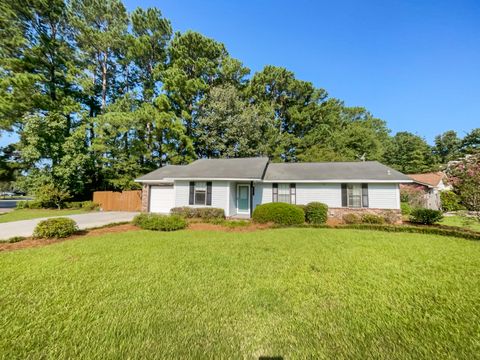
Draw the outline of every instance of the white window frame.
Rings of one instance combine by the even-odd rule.
[[[362,184],[360,183],[348,183],[347,186],[347,207],[350,208],[362,208],[363,206],[363,195]],[[353,203],[353,197],[359,197],[359,204],[358,206]],[[359,190],[359,193],[355,195],[353,194],[355,189]]]
[[[194,182],[194,205],[197,205],[206,206],[207,200],[207,182],[201,182],[203,181],[197,182],[198,181]],[[199,193],[199,194],[203,193],[204,199],[203,203],[201,202],[197,202],[197,193]]]

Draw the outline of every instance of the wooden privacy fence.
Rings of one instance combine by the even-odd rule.
[[[131,191],[116,192],[112,191],[97,191],[93,193],[93,202],[98,203],[103,211],[141,211],[141,202],[142,190],[133,190]]]

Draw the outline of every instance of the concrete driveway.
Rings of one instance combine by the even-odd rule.
[[[81,230],[89,228],[101,226],[119,222],[131,221],[138,212],[92,212],[92,213],[72,215],[60,216],[73,219]],[[36,218],[38,219],[24,220],[4,223],[0,223],[0,239],[3,240],[16,236],[22,236],[26,237],[31,236],[36,225],[41,221],[48,218]]]

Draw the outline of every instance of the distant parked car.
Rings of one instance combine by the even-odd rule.
[[[12,197],[16,195],[12,192],[2,192],[1,191],[0,196],[7,197]]]

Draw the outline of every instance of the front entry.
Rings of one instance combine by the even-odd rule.
[[[246,184],[238,184],[237,187],[237,214],[250,214],[250,186]]]

